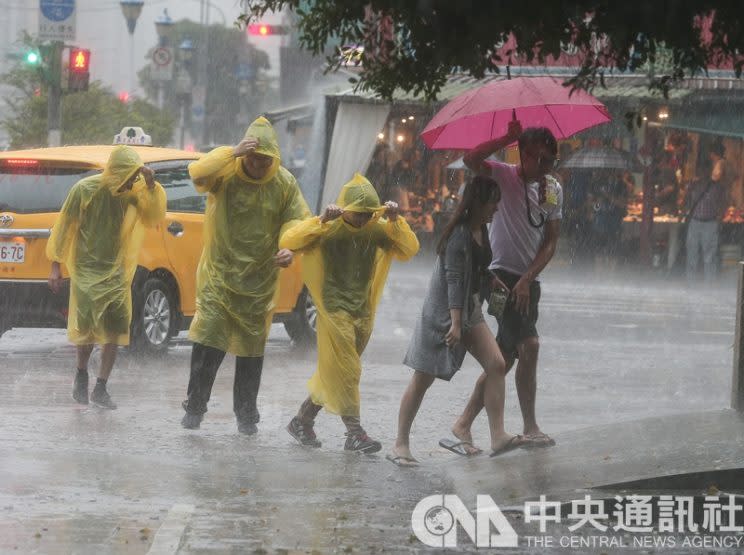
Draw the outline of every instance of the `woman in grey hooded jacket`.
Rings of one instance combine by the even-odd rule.
[[[460,368],[467,351],[473,355],[486,372],[485,405],[488,415],[491,440],[491,454],[496,455],[521,446],[522,436],[513,436],[504,431],[505,362],[493,334],[486,324],[482,312],[483,291],[489,287],[491,254],[486,226],[497,209],[500,198],[500,187],[493,179],[483,176],[475,176],[465,187],[462,198],[438,245],[438,254],[421,314],[403,362],[415,371],[401,401],[398,422],[398,433],[394,448],[387,458],[399,466],[415,466],[417,462],[410,452],[409,439],[411,426],[426,392],[436,378],[449,381]],[[469,431],[455,429],[456,442],[442,440],[441,445],[459,454],[472,456],[481,452],[473,446]]]

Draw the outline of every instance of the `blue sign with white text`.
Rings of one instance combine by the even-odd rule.
[[[73,15],[75,8],[75,0],[40,0],[40,9],[45,18],[52,21],[61,22]]]

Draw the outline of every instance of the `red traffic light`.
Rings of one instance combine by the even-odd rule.
[[[287,30],[286,26],[278,25],[273,25],[261,23],[248,24],[247,31],[249,35],[259,36],[282,35],[287,34]]]
[[[78,73],[89,73],[90,57],[90,49],[85,49],[73,48],[70,49],[69,68],[71,72]]]
[[[129,102],[129,94],[127,91],[123,91],[118,94],[118,98],[120,102],[125,103]]]

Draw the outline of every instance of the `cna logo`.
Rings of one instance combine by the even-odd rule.
[[[457,495],[444,494],[428,496],[420,501],[413,511],[411,521],[412,529],[419,540],[428,547],[449,548],[456,548],[458,539],[457,533],[458,523],[477,547],[518,547],[518,536],[491,497],[487,495],[477,495],[475,517]]]

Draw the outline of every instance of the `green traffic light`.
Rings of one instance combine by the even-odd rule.
[[[26,62],[33,65],[37,64],[39,61],[39,57],[38,53],[31,51],[33,52],[28,52],[26,56]]]

